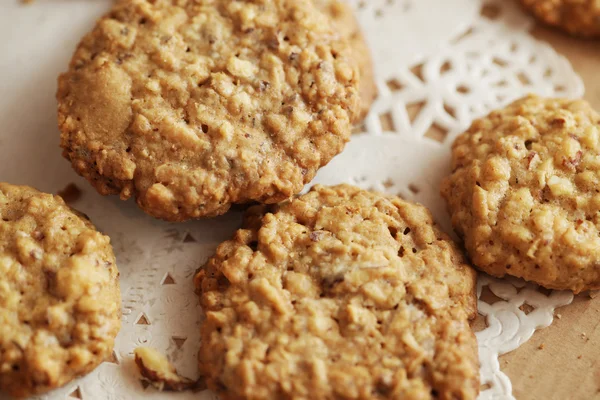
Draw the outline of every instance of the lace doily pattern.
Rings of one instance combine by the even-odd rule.
[[[572,292],[542,290],[537,286],[514,278],[496,279],[481,273],[478,278],[478,312],[486,318],[486,328],[476,333],[478,342],[483,393],[479,396],[483,399],[513,399],[511,382],[505,374],[501,373],[497,356],[514,350],[531,338],[536,330],[547,327],[552,323],[555,309],[573,302],[573,296]],[[483,295],[485,289],[488,295]]]
[[[472,120],[529,92],[550,96],[580,97],[584,86],[568,62],[547,45],[534,39],[529,33],[532,23],[511,0],[348,0],[355,9],[373,53],[379,96],[363,125],[344,151],[319,173],[315,182],[331,184],[345,182],[394,194],[426,204],[446,231],[451,232],[449,220],[439,193],[439,183],[449,170],[451,144],[455,136],[468,127]],[[73,205],[86,213],[112,239],[119,265],[123,298],[123,326],[112,357],[89,375],[41,398],[46,399],[127,399],[136,398],[217,400],[213,393],[159,393],[140,380],[132,359],[133,349],[141,345],[154,347],[166,354],[184,376],[195,378],[201,312],[193,290],[192,279],[194,272],[214,251],[218,243],[228,238],[240,222],[240,214],[235,212],[216,219],[175,225],[153,220],[141,214],[134,205],[99,196],[69,169],[56,153],[57,157],[32,162],[31,169],[16,173],[0,166],[4,179],[25,183],[54,191],[73,181],[84,190],[83,197]],[[38,2],[30,7],[33,17],[24,20],[24,9],[15,2],[4,6],[2,17],[25,22],[17,24],[25,37],[16,50],[9,42],[10,34],[0,35],[0,43],[16,53],[0,63],[1,76],[23,76],[23,82],[8,82],[5,97],[22,87],[23,101],[12,100],[0,101],[0,122],[5,129],[0,134],[0,158],[16,161],[23,148],[36,148],[38,138],[22,136],[18,125],[12,121],[15,101],[32,116],[54,106],[49,95],[47,104],[25,101],[36,97],[27,95],[29,82],[54,81],[57,71],[66,67],[72,48],[58,49],[44,44],[42,32],[52,32],[54,42],[73,43],[88,27],[80,25],[76,34],[69,7],[73,7],[80,19],[89,23],[102,12],[98,1],[74,0],[58,4]],[[571,293],[544,291],[518,280],[496,280],[481,274],[478,285],[480,314],[486,319],[486,327],[477,333],[481,363],[482,399],[513,399],[510,379],[500,371],[498,356],[515,349],[530,338],[536,330],[551,324],[555,308],[572,302]],[[58,70],[49,69],[47,77],[38,69],[23,67],[23,54],[36,54]],[[46,129],[55,119],[53,110],[39,125]],[[60,171],[49,178],[42,171]],[[0,24],[1,31],[11,25]],[[18,142],[16,136],[30,142]]]
[[[454,0],[450,1],[428,0],[348,0],[357,13],[357,17],[363,28],[364,34],[373,54],[376,78],[385,80],[390,79],[401,69],[423,60],[429,55],[434,53],[445,45],[446,41],[467,31],[472,25],[481,7],[480,0]]]

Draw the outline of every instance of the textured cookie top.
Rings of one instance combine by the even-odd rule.
[[[244,227],[230,241],[224,242],[196,277],[196,283],[206,315],[201,331],[200,368],[210,387],[226,399],[393,399],[475,399],[479,382],[476,343],[467,320],[476,313],[474,288],[475,276],[459,251],[433,224],[429,212],[422,206],[345,185],[330,188],[317,186],[309,193],[279,206],[258,206],[249,210]]]
[[[41,393],[62,385],[79,375],[88,372],[105,359],[112,350],[115,337],[120,327],[120,296],[117,267],[108,237],[98,233],[86,218],[70,209],[60,197],[42,193],[32,188],[0,183],[0,390],[19,397]]]
[[[442,184],[442,193],[448,203],[455,229],[463,238],[474,265],[498,277],[508,274],[534,281],[548,288],[570,289],[576,292],[600,287],[600,115],[590,108],[588,103],[579,100],[545,99],[529,96],[474,122],[468,131],[457,138],[453,146],[452,173]]]
[[[222,214],[234,203],[256,201],[270,203],[281,201],[299,192],[321,167],[342,150],[350,135],[351,123],[357,112],[359,75],[347,43],[331,26],[329,19],[308,0],[197,1],[193,0],[120,0],[81,42],[72,59],[69,70],[59,78],[58,101],[62,148],[76,170],[85,177],[103,194],[119,194],[124,199],[135,195],[141,208],[153,216],[174,221]]]
[[[587,37],[600,37],[600,1],[596,0],[520,0],[522,4],[544,23],[557,27],[573,35]]]
[[[359,98],[360,96],[360,108],[357,121],[361,121],[366,116],[370,109],[373,102],[378,94],[374,76],[374,68],[372,62],[371,52],[362,33],[360,26],[351,7],[347,2],[338,0],[313,0],[317,7],[330,17],[333,23],[334,27],[350,44],[352,55],[358,64],[360,75]]]

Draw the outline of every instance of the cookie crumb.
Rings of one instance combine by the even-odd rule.
[[[56,193],[68,204],[71,204],[77,201],[81,198],[82,193],[78,186],[73,183],[69,183],[66,187]]]
[[[169,362],[167,358],[155,349],[147,347],[139,347],[134,350],[135,362],[141,375],[153,386],[160,391],[172,391],[201,390],[205,389],[204,381],[200,379],[196,381],[180,376],[174,366]]]
[[[545,343],[541,343],[538,347],[539,350],[543,350],[545,347]]]
[[[560,320],[562,317],[562,315],[560,314],[556,314],[556,318]]]

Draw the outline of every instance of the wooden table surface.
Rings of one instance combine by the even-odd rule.
[[[573,304],[556,310],[554,323],[549,327],[536,332],[531,340],[515,351],[500,358],[501,369],[510,377],[513,384],[513,393],[517,400],[593,400],[600,399],[600,295],[592,299],[588,294],[576,296]],[[578,74],[583,78],[586,90],[585,98],[593,105],[596,110],[600,111],[600,41],[582,40],[575,39],[544,27],[536,27],[535,32],[536,37],[551,44],[558,52],[569,59]]]

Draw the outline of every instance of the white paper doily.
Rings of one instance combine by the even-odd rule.
[[[123,325],[112,360],[103,364],[87,376],[49,394],[44,399],[128,399],[146,397],[150,399],[216,399],[213,393],[159,393],[141,383],[132,361],[132,350],[139,345],[154,347],[166,353],[182,374],[196,378],[200,315],[191,280],[195,270],[211,255],[218,243],[230,237],[241,220],[236,212],[213,220],[170,225],[147,217],[131,203],[100,196],[70,169],[70,165],[60,155],[54,96],[57,77],[66,67],[77,41],[110,5],[111,0],[39,0],[25,7],[16,0],[3,0],[0,5],[0,94],[0,180],[33,186],[52,193],[74,181],[85,193],[74,205],[89,215],[99,228],[111,236],[122,277]],[[319,173],[315,182],[332,184],[346,182],[395,194],[426,204],[446,231],[451,229],[439,192],[439,182],[449,169],[449,147],[454,137],[468,126],[472,120],[529,92],[550,96],[581,97],[584,86],[567,61],[528,33],[531,23],[510,0],[351,0],[373,52],[379,96],[360,133],[354,136],[344,152]],[[529,339],[535,330],[551,324],[555,308],[572,302],[572,293],[543,291],[517,280],[497,280],[481,275],[477,292],[490,291],[498,301],[479,301],[479,312],[487,318],[487,328],[477,333],[481,361],[482,399],[512,399],[510,380],[499,370],[498,355],[513,350]]]

